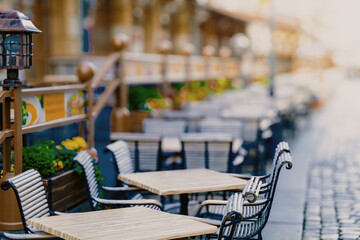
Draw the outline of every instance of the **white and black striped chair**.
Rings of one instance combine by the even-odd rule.
[[[127,143],[131,158],[131,163],[133,170],[137,172],[142,171],[154,171],[162,169],[162,161],[163,157],[161,148],[162,138],[160,134],[131,133],[111,133],[110,137],[111,141],[115,141],[122,140]],[[108,149],[112,151],[111,149],[107,148]]]
[[[274,157],[273,162],[273,170],[270,174],[262,176],[257,176],[261,182],[261,188],[260,195],[257,201],[253,204],[249,205],[245,205],[243,213],[243,218],[252,218],[262,213],[267,207],[267,206],[272,204],[274,194],[280,171],[283,165],[287,164],[287,169],[291,169],[292,165],[289,146],[287,142],[280,142],[277,146]],[[197,214],[199,216],[203,216],[215,219],[219,219],[224,214],[226,201],[212,200],[207,200],[202,203],[200,208]],[[253,176],[244,175],[240,174],[232,174],[233,176],[241,178],[245,180],[250,180]]]
[[[227,202],[223,202],[224,207],[222,221],[218,235],[212,237],[219,239],[262,239],[261,232],[268,220],[270,213],[279,175],[282,168],[284,165],[288,169],[292,169],[292,161],[290,152],[284,149],[278,153],[278,162],[274,171],[271,177],[271,183],[269,188],[263,184],[260,185],[260,193],[265,189],[265,193],[257,198],[255,202],[251,203],[242,202],[241,211],[238,211],[239,207],[237,209],[233,208],[235,199],[239,199],[241,197],[232,197]],[[236,193],[232,196],[240,196],[240,193]],[[246,192],[241,194],[245,197]],[[217,205],[221,204],[219,201]]]
[[[176,136],[187,131],[187,124],[185,120],[168,120],[153,118],[148,118],[150,119],[145,119],[143,122],[143,132],[147,134],[155,134],[165,136]]]
[[[143,132],[146,134],[157,135],[161,135],[162,139],[160,150],[161,156],[159,159],[159,167],[157,170],[171,169],[178,168],[179,153],[181,150],[181,145],[178,139],[178,135],[188,132],[188,126],[186,120],[170,120],[154,118],[150,118],[143,121]],[[144,162],[143,159],[145,159],[141,157],[140,162]],[[167,143],[172,142],[171,145]]]
[[[243,122],[239,120],[229,120],[217,118],[207,118],[199,121],[199,129],[200,133],[223,134],[230,134],[233,138],[232,151],[234,155],[233,165],[236,166],[240,165],[243,161],[248,152],[243,148],[244,140],[244,130],[245,126]]]
[[[199,168],[205,168],[214,170],[222,172],[232,172],[232,162],[235,155],[232,150],[234,139],[230,134],[224,134],[216,133],[218,134],[202,133],[191,133],[187,134],[184,134],[180,136],[182,147],[182,157],[183,161],[182,168],[186,169]]]
[[[236,192],[231,195],[229,199],[225,202],[224,207],[224,212],[219,220],[204,218],[194,217],[193,219],[214,225],[219,227],[217,234],[210,234],[206,236],[206,239],[214,239],[223,240],[238,239],[239,235],[236,230],[238,229],[238,225],[243,223],[244,219],[243,213],[244,211],[244,207],[246,204],[250,204],[256,201],[259,195],[261,187],[261,182],[259,177],[252,177],[247,183],[242,192]]]
[[[106,146],[106,148],[112,152],[113,154],[120,174],[125,174],[134,173],[134,168],[133,163],[130,157],[129,147],[127,143],[121,140],[120,140]],[[163,197],[162,201],[164,204],[164,208],[163,206],[164,211],[174,213],[180,213],[180,203],[177,201],[167,201]],[[130,188],[134,190],[130,196],[129,195],[130,199],[142,199],[143,195],[139,192],[141,189],[134,187],[130,186],[126,183],[122,183],[122,188]],[[189,205],[191,209],[195,209],[199,205],[199,201],[191,200],[188,205]]]
[[[50,216],[57,214],[50,210],[46,194],[45,188],[43,184],[41,176],[38,171],[32,169],[26,171],[11,178],[5,181],[1,185],[1,190],[7,190],[11,188],[14,192],[17,200],[24,229],[25,234],[5,233],[0,233],[0,239],[61,239],[54,236],[40,231],[40,230],[29,227],[26,223],[27,220],[31,218],[37,218]]]
[[[156,200],[152,199],[144,199],[140,193],[136,192],[128,195],[126,200],[112,199],[106,199],[100,198],[100,191],[103,190],[113,192],[118,192],[127,193],[138,189],[139,188],[123,187],[108,187],[102,186],[101,189],[96,179],[95,170],[93,164],[93,160],[89,153],[85,151],[82,151],[75,156],[74,161],[80,164],[84,172],[87,181],[88,191],[92,202],[92,206],[94,210],[111,208],[116,208],[134,206],[139,206],[139,205],[147,207],[158,210],[161,210],[162,204]]]

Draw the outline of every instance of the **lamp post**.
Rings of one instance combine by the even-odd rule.
[[[4,140],[3,145],[3,177],[0,181],[1,182],[9,178],[22,172],[22,108],[21,83],[18,77],[19,70],[32,67],[32,45],[33,47],[32,36],[33,33],[40,33],[41,31],[35,27],[28,17],[18,11],[13,10],[0,13],[0,69],[7,69],[7,77],[3,82],[2,86],[4,91],[8,91],[10,97],[4,98],[2,113],[2,130],[13,130],[13,140],[9,137]],[[22,226],[16,200],[13,193],[0,190],[0,230],[12,230],[21,229]],[[14,143],[14,173],[11,172],[11,143]],[[10,104],[13,100],[14,114],[14,123],[11,127],[10,110]]]

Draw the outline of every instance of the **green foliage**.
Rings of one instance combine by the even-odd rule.
[[[41,176],[44,178],[48,178],[52,176],[56,175],[56,169],[53,162],[55,159],[54,152],[52,148],[50,148],[46,145],[41,144],[39,145],[29,146],[23,147],[23,171],[25,171],[31,169],[35,169],[40,172]]]
[[[157,88],[153,87],[145,86],[136,86],[134,87],[130,87],[129,90],[129,110],[141,110],[148,111],[151,109],[147,106],[146,102],[149,98],[158,99],[162,99],[162,97],[160,93]]]
[[[175,88],[175,90],[179,91],[180,90],[186,86],[186,83],[175,83],[171,85]]]
[[[99,168],[99,166],[95,160],[92,161],[95,172],[95,176],[97,181],[99,185],[99,186],[103,186],[102,185],[101,181],[105,180],[105,177],[102,176],[101,171]],[[79,163],[75,162],[74,167],[73,166],[74,171],[78,173],[79,175],[83,174],[83,169]]]

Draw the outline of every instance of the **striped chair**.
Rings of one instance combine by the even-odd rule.
[[[112,152],[113,154],[120,174],[126,174],[134,172],[134,168],[133,163],[130,157],[129,149],[127,143],[121,140],[120,140],[106,146],[106,148]],[[164,211],[174,213],[180,213],[180,203],[177,201],[165,201],[165,198],[163,198],[164,207]],[[138,191],[134,190],[142,190],[135,187],[130,186],[126,183],[122,183],[123,188],[130,188],[134,189],[128,199],[143,199],[143,195]],[[191,200],[188,204],[190,207],[190,209],[195,209],[199,206],[199,202],[195,200]],[[193,215],[196,213],[194,211]]]
[[[29,227],[26,223],[27,220],[31,218],[48,217],[46,216],[56,215],[56,213],[52,212],[49,207],[48,201],[46,197],[45,187],[44,187],[41,176],[38,171],[32,169],[26,171],[11,178],[5,181],[1,185],[1,189],[4,190],[13,189],[16,197],[19,208],[23,226],[25,234],[4,233],[0,233],[0,239],[60,239],[54,236],[40,231],[40,230]]]
[[[148,118],[150,119],[145,119],[143,122],[143,132],[149,134],[154,134],[166,136],[176,136],[187,131],[187,125],[186,121],[182,120],[168,120],[152,118]]]
[[[287,148],[281,149],[285,144],[278,146],[277,152],[278,158],[274,161],[276,166],[271,176],[271,180],[268,185],[264,184],[259,185],[261,186],[260,193],[263,192],[263,196],[257,198],[255,202],[249,203],[244,202],[242,198],[246,195],[246,192],[240,193],[235,193],[228,201],[223,203],[225,206],[223,213],[222,222],[218,234],[211,237],[219,239],[262,239],[261,232],[268,220],[270,213],[279,175],[282,168],[284,165],[288,169],[292,169],[292,161],[290,153]],[[221,204],[219,201],[217,204]]]
[[[287,142],[280,142],[277,146],[274,157],[273,162],[273,170],[271,174],[266,175],[257,177],[261,180],[261,190],[260,195],[258,199],[254,204],[250,205],[245,205],[243,213],[243,218],[251,218],[257,215],[262,213],[267,207],[267,206],[272,204],[273,199],[273,195],[275,191],[279,175],[281,169],[284,164],[288,164],[287,169],[291,169],[292,165],[289,147]],[[221,218],[224,213],[226,201],[207,200],[203,202],[197,214],[199,216],[209,217],[210,218],[217,219]],[[253,177],[251,176],[239,174],[232,174],[233,176],[241,178],[245,180],[249,180]],[[286,156],[286,158],[283,157]]]
[[[205,168],[214,170],[222,172],[232,172],[232,161],[235,155],[232,150],[233,142],[234,141],[232,136],[228,134],[224,134],[196,133],[190,133],[181,135],[182,151],[182,155],[183,163],[182,168],[186,169],[197,168]]]
[[[127,143],[131,158],[131,164],[133,168],[133,171],[152,171],[161,170],[162,166],[162,152],[161,147],[162,139],[160,134],[155,134],[133,133],[111,133],[110,138],[112,142],[116,141],[121,140]]]
[[[144,199],[141,194],[136,192],[129,195],[127,195],[127,200],[110,199],[106,199],[100,198],[100,191],[103,190],[111,192],[117,192],[126,193],[139,189],[137,188],[131,188],[127,186],[123,187],[106,187],[104,186],[100,188],[96,179],[94,166],[93,165],[93,160],[89,153],[85,151],[82,151],[75,156],[74,161],[80,164],[84,172],[86,177],[89,195],[92,201],[92,206],[94,210],[112,208],[116,208],[133,206],[137,206],[141,205],[152,209],[161,210],[162,206],[160,202],[152,199]]]
[[[119,140],[115,142],[107,145],[106,148],[112,152],[114,156],[118,170],[118,172],[122,174],[126,174],[135,172],[134,164],[130,156],[130,150],[127,143],[125,141]]]
[[[217,118],[207,118],[199,121],[199,130],[201,133],[218,134],[230,134],[233,138],[232,151],[234,155],[234,159],[232,163],[235,167],[236,166],[240,165],[243,161],[248,152],[243,148],[244,140],[244,133],[245,125],[242,121],[238,120],[229,120]]]

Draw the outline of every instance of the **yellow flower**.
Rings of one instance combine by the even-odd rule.
[[[57,163],[54,159],[53,163],[56,168],[57,164]]]
[[[76,143],[77,143],[79,148],[86,148],[87,146],[87,144],[84,138],[80,136],[76,136],[78,137],[73,137],[72,140]]]
[[[60,169],[63,169],[63,163],[64,162],[60,161],[57,163]]]
[[[57,145],[56,148],[60,150],[62,150],[63,149],[61,145]]]
[[[72,148],[72,150],[77,150],[79,148],[79,144],[77,142],[73,141],[71,142]]]
[[[66,140],[61,142],[61,144],[65,146],[67,149],[71,150],[75,150],[79,147],[78,144],[73,141],[69,139]]]
[[[13,172],[14,172],[14,164],[11,164],[11,166],[10,171]]]

